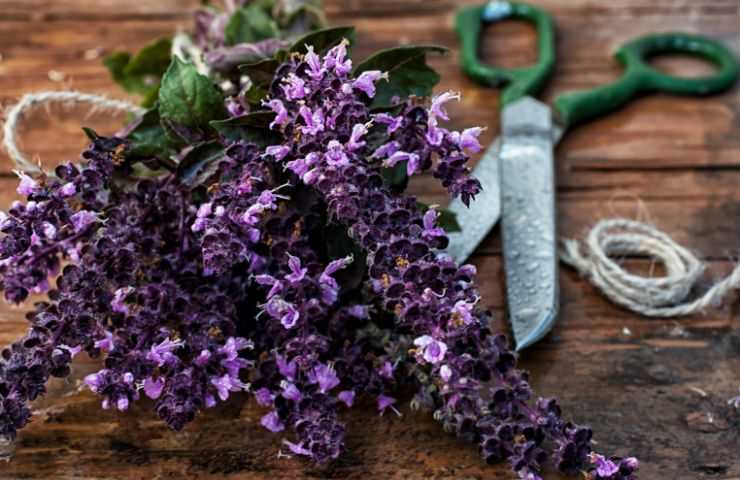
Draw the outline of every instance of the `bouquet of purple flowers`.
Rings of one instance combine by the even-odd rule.
[[[10,440],[31,418],[29,403],[44,392],[47,378],[68,376],[72,359],[80,352],[104,359],[100,370],[83,380],[102,400],[102,407],[124,410],[143,396],[152,398],[157,415],[173,429],[180,430],[202,410],[214,407],[235,392],[247,391],[266,411],[260,422],[268,431],[283,432],[282,451],[324,464],[342,455],[345,430],[339,416],[361,396],[374,398],[379,412],[396,412],[398,385],[414,385],[412,407],[430,410],[446,430],[475,443],[486,462],[508,461],[521,478],[536,479],[547,462],[568,475],[584,472],[592,479],[634,479],[635,458],[606,458],[591,451],[591,430],[564,420],[556,400],[535,397],[504,336],[489,331],[490,314],[481,306],[473,265],[456,265],[445,253],[446,229],[455,228],[454,218],[403,193],[410,176],[430,171],[452,195],[470,203],[482,186],[469,175],[469,155],[478,151],[480,127],[449,131],[445,104],[459,97],[452,92],[431,95],[439,76],[426,64],[426,56],[444,50],[428,46],[407,46],[381,51],[361,62],[350,58],[351,27],[316,29],[323,19],[311,2],[287,12],[280,2],[261,2],[198,12],[195,33],[155,42],[135,56],[119,53],[105,59],[115,79],[130,91],[144,94],[149,110],[112,138],[85,129],[91,141],[79,165],[67,163],[44,175],[20,174],[19,194],[26,198],[0,217],[0,286],[8,302],[21,303],[32,293],[47,294],[28,314],[28,334],[2,351],[0,362],[0,434]]]

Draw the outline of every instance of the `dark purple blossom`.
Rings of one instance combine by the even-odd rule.
[[[486,462],[508,461],[521,478],[537,480],[546,462],[571,475],[586,472],[592,479],[635,479],[636,459],[607,458],[592,451],[590,429],[565,421],[555,400],[536,398],[504,337],[489,332],[489,313],[480,307],[473,266],[456,264],[441,251],[448,243],[435,206],[422,211],[414,198],[399,193],[384,180],[385,168],[404,168],[408,176],[430,171],[451,194],[469,203],[481,189],[466,165],[470,154],[479,151],[480,127],[451,132],[442,124],[450,119],[444,105],[460,96],[449,91],[430,99],[400,98],[382,112],[369,107],[388,73],[375,70],[353,75],[346,40],[319,56],[311,45],[289,57],[278,69],[265,98],[247,100],[251,80],[233,74],[234,64],[276,48],[277,43],[227,45],[223,31],[229,16],[213,11],[198,13],[195,40],[215,78],[230,91],[225,103],[232,116],[242,115],[261,105],[275,116],[267,121],[274,140],[264,143],[212,134],[209,145],[220,143],[204,180],[196,186],[184,181],[177,166],[152,179],[134,177],[126,156],[131,138],[97,138],[84,154],[83,166],[61,165],[52,177],[20,175],[19,193],[27,200],[15,203],[0,219],[0,284],[8,300],[18,304],[33,292],[49,296],[29,313],[30,331],[0,356],[0,435],[11,439],[30,419],[28,403],[44,393],[48,377],[69,375],[72,358],[81,351],[105,360],[98,371],[87,376],[84,383],[101,398],[102,407],[125,411],[144,394],[154,401],[156,413],[173,429],[180,430],[200,412],[240,392],[249,392],[264,410],[259,424],[283,436],[281,454],[307,457],[321,465],[337,459],[344,449],[345,428],[338,413],[364,395],[375,401],[379,416],[389,411],[400,416],[396,388],[400,383],[417,387],[411,406],[429,408],[445,429],[475,443]],[[186,158],[192,145],[174,158]]]

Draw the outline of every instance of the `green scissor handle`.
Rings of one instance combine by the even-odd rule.
[[[501,101],[502,107],[526,95],[535,95],[543,86],[554,67],[555,59],[555,49],[553,21],[550,15],[537,7],[522,3],[503,1],[493,1],[483,6],[465,7],[459,11],[456,17],[456,29],[461,42],[461,60],[464,71],[474,80],[485,85],[495,87],[503,86]],[[482,31],[484,22],[493,22],[507,18],[522,19],[535,25],[538,35],[538,62],[531,67],[507,69],[481,63],[478,58],[479,41]]]
[[[734,84],[738,74],[738,62],[734,55],[721,43],[702,36],[683,33],[665,33],[644,36],[627,43],[617,50],[615,56],[625,68],[624,74],[615,82],[598,88],[565,93],[556,98],[554,102],[555,111],[565,127],[578,124],[618,109],[639,93],[656,92],[698,96],[721,92]],[[717,67],[717,71],[712,75],[694,78],[683,78],[663,73],[649,65],[647,61],[652,55],[682,53],[706,59]]]

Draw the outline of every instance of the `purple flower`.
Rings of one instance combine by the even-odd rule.
[[[382,145],[376,149],[372,156],[375,158],[384,159],[390,157],[400,150],[400,143],[397,141],[391,141],[383,145]]]
[[[474,304],[469,303],[465,300],[458,300],[451,310],[451,323],[455,326],[467,325],[475,321],[473,314],[474,308]]]
[[[424,360],[430,363],[435,364],[441,362],[444,358],[447,351],[447,346],[444,342],[439,341],[428,335],[424,335],[414,339],[414,345],[420,348]]]
[[[229,396],[229,392],[232,392],[244,390],[248,390],[249,385],[242,382],[238,379],[228,374],[211,379],[211,383],[215,388],[220,399],[224,402]]]
[[[310,152],[306,157],[291,161],[286,164],[286,168],[294,172],[298,176],[303,178],[306,173],[315,165],[317,164],[322,155],[317,152]]]
[[[295,384],[288,382],[283,382],[282,387],[282,396],[287,399],[295,402],[299,402],[302,398],[302,394]]]
[[[338,400],[342,402],[348,407],[352,407],[355,399],[355,392],[352,390],[346,390],[340,392],[337,396]]]
[[[252,205],[245,211],[240,219],[242,223],[246,225],[253,226],[259,224],[261,220],[262,215],[265,211],[265,207],[258,203]]]
[[[103,330],[104,338],[94,342],[94,347],[104,351],[108,351],[112,349],[114,344],[113,341],[113,335],[110,331],[106,329],[107,330]]]
[[[394,368],[390,361],[385,361],[382,366],[378,369],[378,375],[383,378],[389,379],[393,379],[393,374]]]
[[[366,141],[361,139],[367,134],[368,130],[368,124],[357,124],[353,127],[348,144],[348,149],[352,152],[356,151],[360,149],[366,145]]]
[[[48,239],[54,239],[57,233],[57,229],[54,225],[49,222],[43,222],[42,225],[42,232],[44,236]]]
[[[306,86],[306,82],[296,75],[291,73],[284,81],[284,83],[281,87],[287,100],[297,100],[305,98],[306,96],[310,94],[310,90]]]
[[[235,360],[238,356],[238,352],[242,350],[248,349],[252,349],[254,347],[253,342],[243,338],[239,337],[229,337],[223,346],[218,349],[219,353],[224,354],[227,360]]]
[[[275,119],[271,123],[269,128],[274,129],[277,127],[283,127],[287,124],[288,120],[288,113],[282,101],[277,99],[268,100],[264,105],[269,107],[276,115]]]
[[[89,374],[83,378],[84,383],[94,392],[98,392],[98,390],[103,384],[103,378],[100,371],[96,373]]]
[[[123,396],[122,396],[117,399],[116,404],[116,408],[120,411],[126,411],[128,408],[130,403],[128,398]]]
[[[343,76],[350,72],[352,68],[352,63],[351,59],[347,58],[347,47],[350,43],[345,39],[336,46],[329,50],[326,56],[324,57],[323,68],[327,70],[334,70],[335,74],[339,76]]]
[[[393,167],[399,162],[407,161],[407,173],[409,176],[413,174],[417,171],[419,164],[419,155],[412,153],[405,152],[401,151],[397,151],[385,160],[384,164],[389,167]]]
[[[367,319],[369,314],[368,313],[368,307],[363,305],[354,305],[348,308],[348,313],[353,317],[360,319]]]
[[[599,476],[606,478],[608,478],[615,474],[619,472],[619,467],[615,463],[601,455],[594,453],[592,453],[590,458],[592,463],[596,468],[596,471]]]
[[[146,395],[150,398],[155,400],[160,397],[164,388],[165,384],[164,380],[160,378],[147,377],[143,383],[143,389]]]
[[[146,358],[160,366],[177,361],[177,357],[172,352],[184,345],[184,341],[173,341],[168,337],[158,344],[152,346],[146,356]]]
[[[194,359],[194,363],[199,366],[203,366],[207,364],[209,361],[212,355],[210,351],[206,349],[203,349],[198,356]]]
[[[330,140],[327,146],[327,150],[325,154],[327,161],[330,165],[337,166],[344,166],[349,164],[349,159],[342,144],[336,140]]]
[[[401,413],[393,406],[396,402],[396,398],[390,397],[382,394],[377,397],[377,406],[380,413],[382,416],[385,412],[385,410],[389,408],[400,417]]]
[[[484,129],[480,127],[474,127],[463,130],[461,133],[454,132],[453,141],[462,149],[468,150],[474,153],[480,152],[481,148],[478,138]]]
[[[309,68],[306,74],[314,80],[319,80],[325,75],[325,70],[322,66],[321,60],[319,56],[315,53],[313,46],[306,46],[307,53],[305,54],[304,59]]]
[[[344,268],[354,260],[352,256],[331,261],[320,275],[319,282],[322,294],[322,300],[329,305],[334,304],[337,300],[340,288],[338,283],[333,277],[334,273]]]
[[[271,405],[274,399],[274,395],[270,391],[269,389],[263,387],[255,391],[254,395],[258,405],[265,407]]]
[[[135,289],[132,287],[125,287],[117,289],[114,293],[113,298],[111,302],[111,307],[112,311],[126,315],[130,314],[130,307],[125,302],[127,297],[133,293]]]
[[[285,429],[284,425],[275,411],[272,411],[262,417],[260,421],[261,425],[267,429],[274,433],[279,432]]]
[[[320,393],[326,393],[336,387],[340,382],[335,371],[331,366],[319,362],[314,368],[312,373],[315,383],[318,383]]]
[[[277,355],[276,361],[279,371],[283,376],[289,380],[293,380],[296,378],[297,370],[297,364],[293,361],[287,361],[284,357]]]
[[[325,125],[324,126],[325,120],[323,110],[319,107],[312,112],[308,107],[302,106],[299,111],[300,114],[304,122],[304,126],[301,129],[304,135],[316,135],[324,131]]]
[[[272,317],[279,320],[286,329],[290,329],[294,327],[300,318],[300,312],[293,304],[286,301],[279,297],[275,296],[268,301],[266,305],[265,311]]]
[[[288,263],[291,273],[285,277],[289,281],[293,283],[298,283],[304,279],[308,270],[307,268],[302,268],[300,259],[292,255],[288,254]]]
[[[430,239],[440,237],[444,237],[446,234],[444,230],[440,227],[436,227],[436,222],[439,216],[439,213],[434,206],[431,206],[423,216],[423,222],[424,230],[422,234],[425,238]]]
[[[80,232],[84,231],[87,227],[98,220],[98,216],[93,212],[86,210],[81,210],[73,215],[72,215],[70,219],[74,228],[75,232]]]
[[[430,145],[437,147],[441,146],[444,140],[447,133],[445,129],[439,127],[437,121],[434,117],[430,117],[428,122],[426,131],[425,138]]]
[[[379,113],[374,115],[373,116],[373,120],[378,123],[382,124],[387,125],[387,133],[392,134],[402,126],[404,118],[403,116],[393,116],[387,113]]]
[[[28,197],[34,194],[37,189],[39,189],[39,185],[38,182],[28,175],[22,172],[16,172],[16,173],[20,179],[16,192],[20,195]]]
[[[74,182],[69,182],[65,184],[60,188],[60,193],[65,197],[69,197],[73,196],[77,193],[77,189]]]
[[[388,79],[388,75],[378,70],[369,70],[361,73],[359,77],[356,78],[352,84],[352,87],[365,93],[369,98],[373,98],[376,93],[375,83],[382,78]]]
[[[432,116],[447,121],[450,119],[445,109],[443,108],[445,104],[452,100],[460,100],[461,97],[459,93],[449,92],[450,91],[442,93],[436,96],[432,99],[432,103],[429,111]]]
[[[283,291],[283,283],[272,276],[265,274],[261,274],[254,277],[256,283],[260,285],[267,286],[271,287],[266,296],[270,299],[275,296],[281,294]]]
[[[265,154],[273,157],[278,161],[282,160],[289,154],[291,149],[289,146],[281,145],[273,145],[275,146],[270,146],[265,150]]]
[[[206,229],[208,222],[207,218],[212,214],[212,204],[209,202],[200,205],[196,213],[196,218],[191,227],[192,232],[200,232]]]

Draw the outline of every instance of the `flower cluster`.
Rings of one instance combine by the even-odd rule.
[[[68,376],[71,359],[79,352],[104,359],[101,369],[85,378],[86,385],[101,397],[102,407],[126,410],[143,395],[153,399],[157,414],[174,430],[182,429],[200,410],[214,406],[236,392],[248,392],[264,410],[259,424],[273,432],[283,432],[282,454],[304,456],[322,465],[336,459],[344,449],[345,426],[339,417],[360,396],[373,398],[380,414],[399,414],[398,384],[415,385],[412,407],[431,409],[444,429],[476,444],[485,462],[508,461],[522,479],[536,480],[547,462],[567,474],[585,473],[592,479],[635,479],[636,459],[607,458],[591,450],[591,430],[564,420],[556,400],[535,397],[505,338],[489,331],[490,314],[481,307],[473,265],[457,265],[443,252],[448,242],[436,207],[424,207],[387,179],[389,170],[407,177],[429,171],[452,195],[470,203],[482,187],[468,172],[469,155],[479,150],[480,128],[449,130],[446,105],[460,96],[449,91],[429,99],[398,95],[380,109],[373,104],[392,78],[384,71],[354,66],[345,40],[323,50],[310,45],[285,57],[258,103],[243,109],[228,108],[236,126],[254,128],[256,118],[268,117],[262,136],[213,134],[206,141],[221,152],[210,156],[197,185],[177,166],[147,177],[138,176],[129,155],[138,138],[129,132],[110,139],[95,137],[80,168],[68,163],[52,175],[33,178],[21,174],[19,192],[27,201],[15,203],[0,221],[0,284],[8,301],[18,303],[34,292],[48,295],[28,316],[31,326],[27,335],[3,351],[0,363],[0,434],[11,439],[31,418],[28,403],[43,393],[48,376]],[[220,44],[219,16],[200,17],[199,41]],[[205,143],[187,146],[174,159],[185,159]],[[215,69],[220,63],[205,55]]]
[[[428,108],[410,101],[398,104],[397,114],[373,113],[362,98],[374,96],[376,82],[383,81],[383,72],[368,71],[354,79],[343,43],[321,58],[311,50],[284,66],[274,84],[267,105],[276,113],[272,127],[281,130],[288,142],[266,149],[266,156],[295,174],[300,181],[321,194],[331,219],[342,224],[367,255],[368,278],[367,290],[376,297],[382,309],[394,313],[396,328],[415,337],[411,351],[420,388],[416,403],[436,407],[435,416],[448,429],[477,442],[484,458],[491,462],[508,459],[522,478],[539,478],[536,473],[550,457],[564,473],[574,473],[590,464],[591,455],[590,430],[563,421],[555,401],[539,399],[534,407],[528,405],[532,397],[526,374],[515,369],[516,357],[507,347],[505,339],[488,332],[488,314],[477,306],[480,298],[474,284],[475,269],[471,265],[458,266],[439,250],[447,245],[444,233],[436,224],[437,214],[434,208],[422,213],[413,197],[394,195],[382,179],[382,169],[405,161],[408,175],[431,169],[449,191],[468,202],[481,186],[467,174],[467,152],[479,150],[477,128],[453,133],[440,126],[440,120],[449,119],[443,105],[456,97],[448,92],[433,98]],[[627,477],[634,468],[632,460],[621,469]],[[555,451],[549,455],[546,440]],[[599,467],[599,476],[608,469]]]

